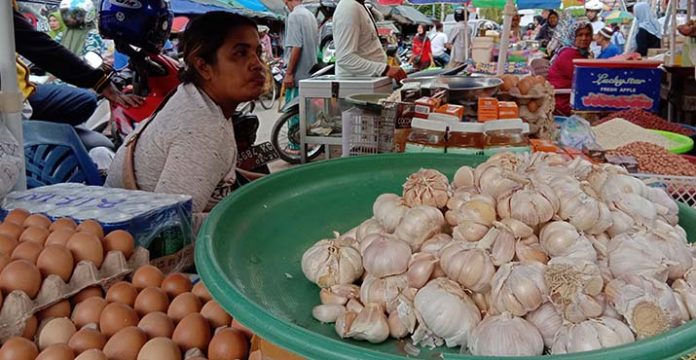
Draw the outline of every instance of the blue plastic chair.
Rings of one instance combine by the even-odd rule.
[[[96,165],[91,159],[75,130],[70,125],[33,120],[23,121],[25,162],[26,166],[27,187],[32,188],[60,183],[73,182],[100,186],[104,184]]]

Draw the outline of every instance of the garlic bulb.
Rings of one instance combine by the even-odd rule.
[[[357,317],[358,313],[351,311],[344,311],[341,315],[337,317],[334,328],[339,337],[343,338],[347,338],[352,324]]]
[[[449,198],[449,181],[446,176],[437,170],[429,169],[422,169],[409,176],[403,186],[403,199],[406,205],[411,207],[419,205],[426,205],[441,208],[445,207]]]
[[[609,267],[614,278],[617,278],[625,275],[636,274],[642,274],[653,277],[663,282],[667,280],[669,273],[668,261],[662,252],[655,248],[650,242],[644,232],[632,233],[634,234],[626,233],[621,234],[611,239],[607,249],[608,254],[607,258]]]
[[[492,289],[491,295],[493,304],[500,313],[509,312],[517,316],[523,316],[527,313],[536,309],[543,303],[548,295],[548,290],[544,278],[544,273],[545,265],[537,262],[520,263],[516,262],[512,262],[503,265],[498,269],[493,278],[491,283]]]
[[[361,223],[357,228],[356,233],[356,237],[357,242],[362,243],[365,238],[370,235],[381,235],[387,233],[386,230],[379,221],[374,218],[371,218]]]
[[[495,223],[495,226],[489,230],[487,234],[480,240],[476,247],[487,249],[490,253],[494,265],[498,266],[510,262],[514,258],[515,252],[515,237],[511,231],[511,230],[501,223]]]
[[[359,298],[360,294],[360,287],[356,285],[352,284],[341,284],[337,285],[333,285],[328,289],[330,293],[342,298],[349,299],[354,299]],[[322,293],[323,291],[326,289],[322,289]],[[320,295],[321,297],[321,292]]]
[[[410,287],[415,288],[422,288],[430,279],[439,260],[433,253],[421,252],[412,255],[408,265],[408,269],[406,273]]]
[[[320,287],[328,287],[338,284],[351,284],[361,276],[363,272],[362,258],[359,252],[344,240],[320,240],[307,250],[303,255],[301,263],[303,272],[307,279],[315,283]],[[338,232],[336,236],[338,239]]]
[[[384,228],[386,232],[393,233],[408,209],[401,197],[395,194],[381,194],[375,201],[373,205],[373,213],[374,217]]]
[[[549,256],[539,243],[539,239],[534,235],[527,238],[518,240],[515,245],[515,260],[520,262],[531,261],[541,262],[539,263],[546,264],[549,260]]]
[[[347,311],[351,311],[355,313],[357,315],[364,307],[360,301],[356,299],[350,299],[346,304],[345,306]]]
[[[552,303],[546,302],[536,309],[526,314],[525,319],[535,326],[541,335],[545,346],[550,348],[557,333],[563,324],[563,318]]]
[[[438,234],[427,240],[421,245],[421,252],[426,252],[434,254],[439,254],[439,253],[443,247],[452,242],[452,237],[449,235],[441,233],[442,234]]]
[[[323,305],[318,305],[313,308],[312,313],[314,318],[323,323],[334,323],[347,309],[342,305]]]
[[[451,279],[457,282],[466,288],[476,292],[487,292],[490,288],[490,283],[495,271],[493,261],[488,253],[483,249],[478,248],[470,242],[457,241],[452,243],[444,248],[440,255],[440,265],[445,274]]]
[[[513,173],[516,166],[512,164],[502,165],[495,161],[490,160],[478,166],[474,171],[476,183],[476,185],[480,190],[481,194],[489,195],[495,199],[498,199],[500,195],[507,193],[515,189],[521,188],[521,184],[511,179],[509,175]]]
[[[389,314],[388,320],[391,336],[397,338],[401,338],[414,332],[417,322],[417,318],[415,308],[413,301],[417,292],[418,291],[412,288],[404,291],[393,301],[389,305],[387,310]]]
[[[678,279],[673,282],[672,287],[686,308],[686,309],[689,314],[690,319],[696,318],[696,288],[695,288],[683,279]]]
[[[448,347],[461,346],[466,346],[469,339],[470,333],[481,320],[481,315],[475,304],[457,283],[445,278],[439,278],[431,281],[416,294],[414,301],[415,308],[422,321],[421,325],[427,328],[436,336],[443,339]]]
[[[489,315],[495,315],[499,313],[494,309],[491,304],[491,297],[490,292],[483,293],[473,292],[469,295],[484,316]]]
[[[482,225],[489,226],[496,220],[495,200],[491,197],[486,195],[477,194],[459,193],[452,197],[448,202],[447,206],[448,210],[445,215],[449,224],[454,226],[466,221],[478,223]]]
[[[678,216],[679,212],[679,208],[677,204],[671,196],[664,190],[660,188],[646,187],[644,191],[646,199],[664,208],[666,212],[661,216],[671,225],[677,225],[679,220]]]
[[[373,303],[368,303],[352,322],[346,336],[359,340],[365,340],[371,343],[381,343],[389,337],[389,325],[383,309],[379,304]]]
[[[570,257],[578,259],[582,259],[592,261],[596,261],[596,253],[589,239],[579,233],[573,225],[564,221],[555,221],[549,223],[542,228],[539,235],[539,240],[542,247],[551,257]]]
[[[693,266],[693,260],[690,253],[687,238],[679,231],[665,221],[657,219],[654,227],[645,231],[648,240],[654,248],[659,249],[670,263],[668,265],[669,273],[668,277],[673,280],[680,278]]]
[[[618,200],[613,201],[612,204],[618,209],[624,212],[631,217],[639,224],[647,226],[652,226],[657,217],[657,209],[654,203],[640,195],[630,193],[632,194],[625,194]]]
[[[376,303],[386,308],[388,304],[398,297],[401,292],[408,288],[408,279],[405,274],[392,276],[382,278],[378,278],[368,274],[368,276],[364,279],[360,289],[360,299],[363,304],[370,303]]]
[[[556,194],[551,187],[544,183],[518,177],[517,181],[525,185],[523,188],[515,191],[498,199],[497,208],[498,215],[503,219],[508,218],[516,219],[532,227],[535,227],[550,221],[560,208],[560,202]]]
[[[633,218],[628,215],[620,210],[611,210],[610,212],[612,219],[612,225],[607,229],[607,233],[612,237],[616,236],[623,233],[628,232],[632,230],[636,224]]]
[[[440,210],[434,207],[425,205],[420,205],[409,209],[405,213],[401,222],[394,232],[396,237],[408,243],[414,252],[419,250],[423,242],[440,232],[445,224],[444,216]]]
[[[463,188],[472,188],[475,186],[475,182],[474,169],[468,166],[462,166],[456,171],[452,182],[452,186],[454,189]]]
[[[473,355],[494,356],[531,356],[542,355],[544,348],[544,343],[541,335],[534,325],[522,318],[513,316],[507,312],[500,315],[490,316],[481,321],[471,333],[468,346]]]
[[[381,278],[391,275],[403,274],[408,268],[409,262],[411,255],[411,249],[408,244],[396,238],[383,236],[378,239],[372,241],[363,253],[363,265],[365,269],[370,275]]]
[[[564,324],[558,332],[551,348],[551,354],[562,354],[589,351],[617,346],[635,341],[634,335],[628,327],[622,322],[613,318],[601,317],[602,318],[590,319],[578,324],[568,323]]]
[[[332,292],[329,288],[322,288],[320,292],[320,299],[322,304],[327,305],[344,305],[350,300],[346,297],[341,296]]]
[[[549,261],[544,272],[544,278],[549,291],[551,301],[567,321],[577,323],[590,318],[600,316],[604,310],[604,305],[602,301],[598,301],[595,297],[601,293],[604,284],[599,267],[594,263],[590,261],[571,258],[556,257]]]
[[[612,224],[612,218],[609,208],[587,182],[577,182],[568,177],[556,179],[551,185],[558,195],[560,200],[560,209],[558,213],[560,218],[567,221],[581,231],[593,234],[598,234],[607,230]]]
[[[626,320],[639,339],[656,335],[680,325],[689,319],[689,314],[684,312],[677,302],[675,294],[671,288],[664,283],[644,275],[625,275],[612,281],[604,288],[607,299]]]
[[[628,194],[632,194],[643,195],[647,186],[640,180],[624,173],[612,172],[608,172],[606,179],[601,185],[601,189],[594,188],[599,191],[601,196],[605,201],[612,202],[620,200],[623,197]]]

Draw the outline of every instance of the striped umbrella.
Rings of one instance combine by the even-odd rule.
[[[604,21],[607,23],[621,23],[632,20],[634,16],[630,13],[625,11],[615,10],[607,13],[604,17]]]

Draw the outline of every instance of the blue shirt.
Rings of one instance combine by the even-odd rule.
[[[602,50],[597,59],[608,59],[610,58],[621,54],[621,50],[614,44],[610,43],[608,47]]]

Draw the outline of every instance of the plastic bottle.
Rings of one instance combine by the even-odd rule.
[[[491,155],[502,152],[529,152],[531,149],[528,137],[529,129],[529,125],[524,123],[519,119],[511,120],[499,120],[486,122],[484,125],[485,135],[484,155]]]
[[[410,153],[445,153],[447,143],[446,140],[446,123],[439,121],[429,120],[414,118],[411,125],[412,129],[405,146],[405,152]]]
[[[464,122],[456,122],[454,123],[449,123],[449,129],[446,153],[473,155],[482,155],[483,153],[485,141],[484,128],[484,123]]]

